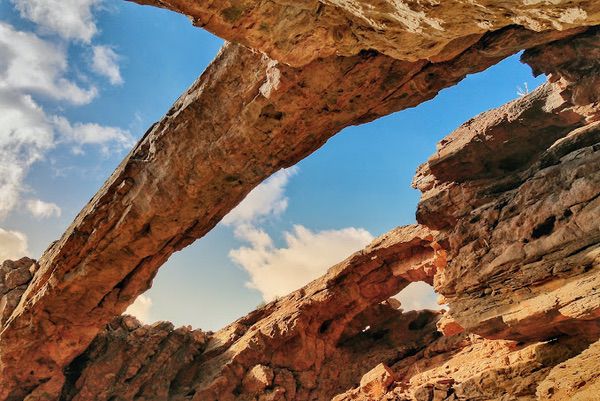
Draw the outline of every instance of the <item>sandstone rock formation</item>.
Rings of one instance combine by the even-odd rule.
[[[599,32],[600,8],[594,1],[459,2],[373,2],[353,1],[195,2],[187,0],[140,0],[189,14],[196,24],[242,44],[227,44],[209,67],[159,123],[154,124],[64,234],[38,261],[5,262],[0,270],[0,400],[325,400],[339,394],[336,399],[525,399],[587,396],[595,391],[597,379],[593,369],[576,371],[579,362],[589,367],[597,355],[597,345],[576,356],[600,336],[600,266]],[[526,97],[474,118],[441,142],[438,152],[419,170],[414,184],[424,193],[416,215],[420,225],[397,229],[333,268],[324,277],[213,334],[168,325],[143,326],[128,317],[118,317],[136,297],[150,287],[154,275],[170,255],[203,236],[251,190],[269,175],[302,159],[346,126],[363,123],[431,99],[442,89],[525,48],[524,60],[538,73],[548,73],[550,82]],[[405,314],[385,301],[411,281],[431,281],[450,306],[450,313],[414,312]]]
[[[296,67],[303,66],[317,59],[336,55],[353,56],[370,49],[397,59],[412,61],[426,60],[437,62],[450,60],[482,37],[485,33],[512,26],[521,26],[531,31],[564,30],[576,27],[600,24],[600,5],[593,1],[552,1],[534,0],[499,2],[492,0],[399,1],[385,0],[304,0],[290,1],[280,0],[268,1],[234,0],[201,2],[192,0],[128,0],[138,3],[165,8],[187,15],[193,24],[228,40],[259,50],[274,59]]]
[[[105,329],[84,353],[67,368],[67,381],[63,391],[63,400],[159,399],[228,400],[240,399],[324,400],[349,387],[380,357],[388,359],[413,352],[438,336],[435,325],[437,314],[429,311],[404,314],[382,302],[414,280],[431,280],[437,265],[444,263],[445,253],[435,241],[435,233],[417,225],[394,230],[330,269],[326,275],[291,294],[267,305],[214,334],[194,332],[184,328],[173,331],[166,323],[144,328],[129,317],[119,318]]]
[[[454,320],[468,331],[492,338],[508,338],[520,340],[547,339],[561,334],[578,335],[595,340],[600,333],[600,245],[600,155],[597,150],[600,137],[599,75],[600,71],[600,34],[594,30],[578,38],[547,45],[523,56],[539,71],[550,73],[552,83],[543,86],[530,95],[500,108],[483,114],[468,122],[442,141],[440,149],[419,171],[415,184],[424,194],[417,213],[418,222],[448,234],[449,263],[436,278],[436,289],[447,299]],[[572,53],[577,53],[577,62],[571,62]]]

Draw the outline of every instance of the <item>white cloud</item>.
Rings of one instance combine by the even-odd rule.
[[[276,297],[286,295],[324,274],[328,268],[344,259],[354,252],[361,249],[373,240],[373,236],[366,230],[357,228],[346,228],[338,230],[329,230],[314,232],[301,225],[295,225],[293,231],[284,233],[286,246],[281,248],[274,247],[271,238],[263,231],[244,224],[236,230],[236,237],[250,242],[251,247],[243,247],[230,251],[230,258],[244,268],[250,275],[249,287],[259,290],[266,301],[270,301]]]
[[[27,202],[27,208],[34,217],[39,218],[49,218],[55,216],[60,218],[61,212],[61,208],[57,205],[53,203],[45,202],[41,200],[37,199],[32,199]]]
[[[105,126],[93,123],[79,123],[71,124],[65,117],[55,116],[53,119],[53,123],[65,142],[74,144],[78,146],[83,145],[99,145],[104,153],[109,152],[109,145],[114,145],[117,151],[130,148],[135,142],[129,131],[117,127]]]
[[[42,109],[32,100],[30,96],[0,89],[0,146],[0,221],[17,205],[22,188],[22,182],[30,166],[43,157],[44,153],[52,147],[54,138],[52,128],[48,122]]]
[[[266,301],[278,296],[283,296],[317,278],[326,272],[329,267],[345,258],[355,251],[361,249],[374,238],[367,230],[356,228],[346,228],[338,230],[328,230],[315,232],[301,225],[295,225],[292,232],[284,232],[285,247],[277,248],[269,235],[256,225],[268,218],[279,215],[285,211],[288,205],[288,199],[285,195],[285,190],[290,178],[298,172],[298,168],[290,168],[276,173],[249,193],[243,201],[223,219],[224,224],[234,227],[235,237],[250,244],[230,251],[229,255],[232,260],[246,270],[250,276],[249,287],[259,290]]]
[[[27,239],[25,235],[16,231],[11,231],[0,228],[0,263],[8,259],[15,260],[27,255],[28,254],[27,245]]]
[[[223,218],[223,223],[227,225],[237,225],[255,222],[261,218],[271,215],[278,215],[287,209],[288,199],[284,194],[286,186],[290,178],[297,173],[297,167],[281,170],[274,174],[264,182],[251,191],[241,203]]]
[[[119,57],[113,49],[103,45],[93,46],[92,65],[92,70],[101,75],[106,77],[112,85],[119,85],[123,84],[123,81],[118,63]]]
[[[145,295],[140,295],[127,309],[124,313],[134,316],[144,324],[150,323],[150,310],[153,303],[151,298]]]
[[[83,88],[68,78],[69,65],[66,49],[47,40],[42,39],[33,33],[20,31],[8,24],[0,21],[0,216],[0,220],[6,217],[17,205],[24,190],[23,182],[31,165],[41,160],[49,150],[61,144],[67,144],[80,152],[83,145],[95,145],[105,152],[112,150],[120,151],[133,145],[133,139],[128,131],[115,127],[109,127],[91,123],[71,123],[64,116],[47,115],[43,108],[34,100],[34,96],[41,96],[57,101],[65,101],[77,105],[89,103],[97,94],[96,87]]]
[[[43,31],[48,32],[55,33],[66,39],[77,40],[87,43],[89,43],[98,30],[93,16],[92,9],[101,3],[101,0],[12,0],[14,5],[20,13],[22,17],[30,20],[36,23]]]
[[[65,77],[68,70],[68,65],[66,49],[43,39],[32,33],[15,30],[11,25],[0,22],[0,90],[43,95],[58,100],[64,100],[77,105],[86,104],[93,100],[97,95],[97,89],[93,86],[89,88],[82,88],[74,82]]]
[[[438,296],[435,292],[432,286],[424,282],[413,282],[403,289],[399,294],[394,297],[400,301],[404,311],[428,309],[437,310],[444,308],[437,303]]]

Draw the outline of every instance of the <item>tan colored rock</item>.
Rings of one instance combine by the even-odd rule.
[[[442,63],[400,61],[369,51],[350,57],[331,57],[317,60],[298,69],[279,64],[240,46],[228,45],[199,79],[176,103],[163,119],[151,128],[66,231],[41,257],[38,270],[0,333],[0,381],[0,399],[35,397],[59,392],[64,382],[63,368],[86,348],[100,329],[150,287],[154,274],[172,253],[183,248],[205,234],[253,188],[278,169],[290,166],[320,147],[329,137],[348,125],[363,123],[398,110],[414,106],[433,97],[438,91],[459,81],[467,74],[482,70],[515,52],[574,34],[580,31],[533,33],[517,26],[483,36],[476,44],[465,44],[456,57]],[[377,295],[380,291],[373,286],[363,289]]]
[[[149,399],[179,400],[186,397],[204,401],[261,399],[268,400],[329,400],[334,395],[350,387],[382,359],[390,359],[422,348],[438,337],[435,325],[440,314],[429,311],[403,313],[381,302],[410,283],[411,267],[406,261],[419,260],[411,269],[429,271],[420,254],[429,255],[430,265],[435,265],[434,233],[418,226],[409,226],[397,229],[375,240],[371,245],[331,268],[326,275],[289,295],[270,303],[214,334],[202,334],[201,342],[187,329],[174,329],[165,323],[144,327],[130,317],[123,317],[110,324],[92,343],[87,351],[66,368],[67,380],[61,391],[64,401],[105,401],[117,396],[121,400],[134,400],[141,394]],[[376,283],[380,292],[362,291]],[[372,327],[368,332],[361,331],[366,322]],[[126,358],[132,352],[136,358]]]
[[[288,374],[258,395],[257,399],[327,399],[348,387],[383,358],[403,362],[425,349],[433,353],[437,314],[425,311],[405,314],[380,303],[414,280],[432,281],[450,303],[453,318],[466,330],[491,337],[527,340],[526,347],[511,355],[528,363],[507,365],[487,371],[478,366],[451,377],[461,383],[445,388],[447,377],[432,377],[419,384],[434,397],[497,395],[503,386],[516,396],[527,394],[553,364],[537,360],[543,347],[530,341],[566,334],[590,341],[599,333],[598,255],[598,208],[597,89],[598,83],[597,28],[582,29],[599,21],[596,2],[478,2],[412,3],[318,2],[200,2],[169,0],[157,4],[191,15],[196,24],[271,55],[272,59],[238,45],[227,45],[203,75],[146,134],[57,242],[44,253],[29,284],[25,270],[2,276],[3,294],[0,339],[0,400],[103,399],[163,399],[230,400],[248,395],[239,393],[244,378],[257,364],[270,368],[275,378],[283,369],[299,376],[295,392]],[[472,73],[480,71],[521,50],[534,48],[524,56],[539,70],[552,73],[552,83],[526,98],[480,117],[461,128],[420,173],[417,184],[425,193],[417,216],[424,224],[443,231],[441,238],[421,225],[395,231],[334,267],[325,277],[208,337],[164,324],[140,328],[133,320],[118,320],[114,338],[109,323],[150,286],[155,273],[170,255],[206,234],[262,180],[312,153],[338,131],[423,102]],[[361,363],[342,372],[338,367],[358,359]],[[518,375],[529,375],[529,382],[515,381]]]
[[[387,392],[388,387],[393,383],[394,379],[393,371],[383,363],[381,363],[375,367],[363,376],[360,381],[360,390],[372,399],[378,399]]]
[[[551,370],[546,378],[541,382],[537,388],[537,396],[539,400],[544,401],[556,400],[585,401],[596,401],[600,395],[600,341],[598,341],[580,354],[556,366]]]
[[[254,394],[262,392],[268,387],[270,387],[273,381],[274,377],[273,371],[270,367],[262,365],[256,365],[246,373],[242,382],[244,392],[251,394]]]
[[[435,278],[435,286],[450,305],[450,317],[466,330],[491,338],[527,340],[544,340],[560,335],[578,335],[594,341],[600,333],[600,227],[597,223],[600,212],[600,152],[600,126],[597,122],[600,64],[597,57],[600,36],[595,29],[577,39],[557,42],[523,55],[537,67],[553,74],[552,81],[527,96],[472,119],[442,141],[437,153],[418,172],[414,184],[424,193],[416,214],[419,222],[441,231],[447,236],[448,264]],[[572,62],[573,52],[579,56],[578,61]],[[552,55],[547,60],[542,56],[547,51]]]
[[[455,336],[439,337],[414,355],[403,358],[390,366],[396,381],[383,396],[373,397],[366,396],[359,388],[352,389],[335,397],[335,401],[364,400],[393,400],[397,401],[432,400],[454,401],[491,400],[497,401],[508,400],[536,400],[536,391],[539,383],[563,362],[585,349],[587,343],[575,338],[564,338],[554,342],[522,344],[510,341],[498,340],[487,340],[475,335],[460,334]]]
[[[259,50],[274,59],[293,66],[303,66],[317,59],[335,55],[354,56],[364,50],[375,50],[396,59],[414,61],[426,59],[435,62],[446,61],[456,56],[465,48],[476,42],[486,33],[517,25],[533,31],[562,30],[583,25],[600,25],[600,6],[595,2],[579,0],[573,1],[508,1],[500,3],[493,0],[480,0],[476,2],[464,0],[422,1],[353,0],[349,1],[335,0],[261,1],[249,0],[200,2],[192,0],[131,0],[140,3],[165,8],[187,15],[194,24],[223,38]]]
[[[445,313],[438,322],[437,325],[438,330],[446,336],[451,336],[459,334],[464,332],[464,328],[459,325],[448,313]]]

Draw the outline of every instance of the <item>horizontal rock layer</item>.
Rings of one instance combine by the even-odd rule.
[[[484,36],[451,60],[441,63],[400,61],[368,50],[352,57],[331,57],[317,60],[299,69],[280,64],[237,45],[227,45],[195,84],[179,99],[163,119],[152,127],[78,216],[62,237],[47,250],[39,261],[39,267],[12,314],[4,323],[0,335],[0,400],[39,399],[55,397],[64,383],[62,369],[84,350],[102,327],[119,314],[140,294],[149,288],[156,272],[169,256],[205,234],[253,188],[278,169],[290,166],[320,147],[327,139],[346,126],[365,122],[401,109],[414,106],[435,96],[439,90],[455,84],[468,74],[482,70],[519,50],[573,35],[582,29],[565,32],[550,31],[537,33],[518,27],[511,27]]]
[[[484,33],[516,25],[535,31],[552,30],[563,30],[579,26],[600,24],[600,6],[597,2],[584,0],[568,1],[545,1],[539,0],[498,2],[494,0],[397,1],[381,0],[301,0],[293,1],[281,0],[267,1],[245,0],[210,1],[186,0],[130,0],[138,3],[165,8],[187,15],[194,25],[201,27],[227,40],[259,50],[274,59],[293,66],[303,66],[317,59],[336,55],[353,56],[364,50],[374,50],[400,60],[416,61],[425,59],[435,62],[451,60],[466,47],[478,41]]]
[[[575,335],[594,340],[600,335],[600,182],[600,119],[599,107],[600,81],[599,32],[593,29],[577,38],[553,43],[524,54],[524,59],[534,65],[535,70],[550,73],[550,82],[531,94],[500,108],[479,115],[442,140],[438,151],[418,172],[414,184],[424,193],[416,214],[419,222],[447,235],[448,264],[435,278],[435,287],[446,299],[455,322],[466,330],[490,338],[525,340],[545,340],[562,334]]]

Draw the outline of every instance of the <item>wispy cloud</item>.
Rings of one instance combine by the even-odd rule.
[[[373,237],[367,230],[352,227],[334,230],[313,231],[301,225],[295,225],[292,231],[283,233],[285,246],[277,247],[269,234],[260,228],[260,224],[284,212],[287,208],[289,200],[285,194],[285,190],[290,178],[299,171],[295,168],[279,171],[256,188],[222,221],[226,224],[233,227],[235,236],[248,244],[230,251],[229,257],[248,272],[250,279],[246,286],[258,290],[267,301],[295,290],[324,274],[330,266],[340,261],[372,241]]]
[[[288,203],[288,199],[285,195],[285,188],[290,178],[297,174],[298,170],[295,166],[288,169],[280,170],[250,192],[240,204],[224,217],[223,224],[238,226],[236,225],[255,223],[262,218],[269,216],[277,216],[287,209]]]
[[[118,61],[120,57],[111,47],[103,45],[98,45],[93,47],[92,62],[92,70],[98,74],[107,78],[112,85],[120,85],[124,83],[120,72]]]
[[[32,215],[37,218],[49,218],[53,216],[60,217],[62,212],[60,207],[54,203],[47,202],[37,199],[27,200],[27,208]]]
[[[55,106],[60,106],[60,102],[76,105],[89,104],[99,93],[94,85],[83,86],[70,77],[70,68],[66,43],[43,39],[35,33],[22,31],[5,22],[0,21],[0,111],[0,197],[0,221],[17,206],[24,191],[24,180],[31,166],[44,158],[48,151],[61,144],[67,144],[80,153],[83,145],[95,146],[104,152],[127,149],[133,145],[133,138],[127,130],[93,123],[70,122],[65,116],[48,114],[38,102],[38,98]],[[39,23],[38,15],[44,7],[56,6],[62,13],[62,24],[76,26],[72,18],[88,18],[82,24],[88,26],[92,20],[86,16],[93,2],[59,1],[19,1],[13,2],[24,15]],[[28,208],[37,218],[48,213],[56,214],[58,209],[34,207],[30,204]],[[72,7],[72,11],[65,11],[65,7]],[[48,19],[47,26],[48,30],[51,25]]]
[[[80,42],[89,43],[98,31],[93,13],[93,8],[101,5],[101,0],[11,0],[23,18],[29,19],[38,25],[40,29],[43,33],[56,33],[64,39],[82,41]]]
[[[98,93],[96,87],[83,88],[75,82],[67,78],[68,67],[67,52],[65,47],[40,38],[36,34],[17,30],[12,26],[0,21],[0,58],[1,62],[0,75],[0,88],[5,92],[27,93],[33,95],[41,95],[56,100],[62,100],[78,105],[90,103]]]
[[[66,118],[58,116],[53,116],[53,122],[63,141],[74,145],[78,148],[82,145],[99,145],[104,153],[109,152],[109,146],[114,146],[116,151],[120,150],[129,149],[135,142],[128,130],[124,130],[118,127],[105,126],[94,123],[77,123],[71,124]]]

